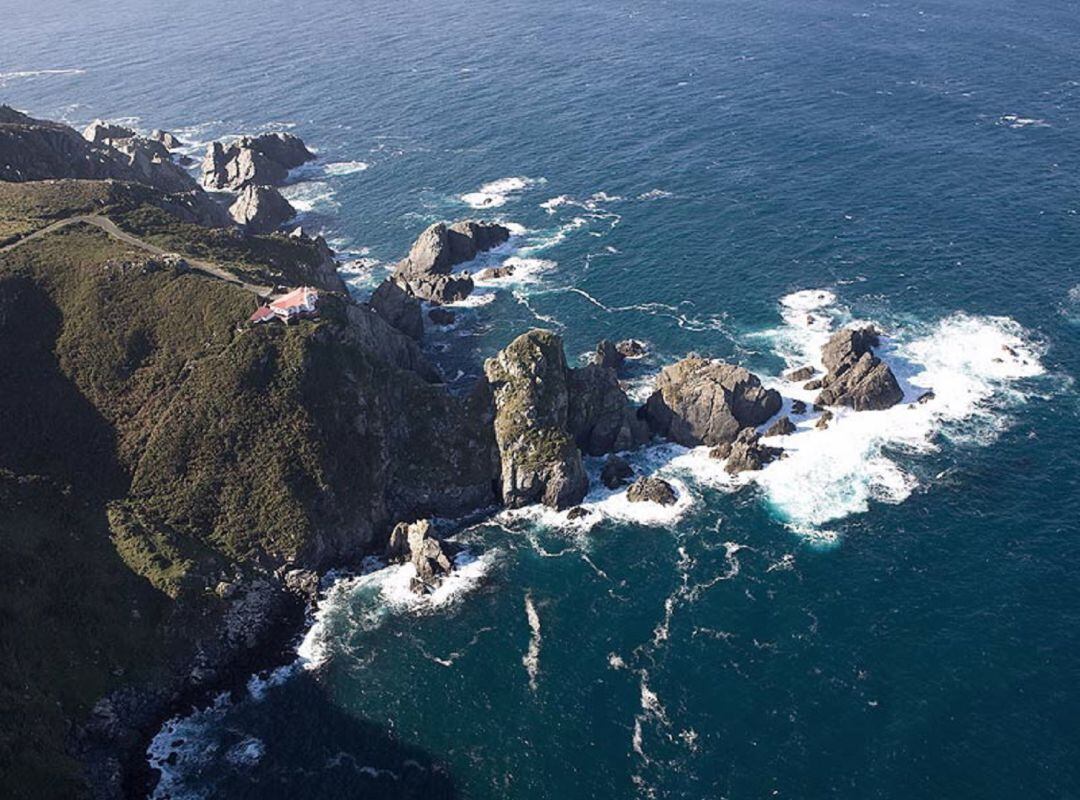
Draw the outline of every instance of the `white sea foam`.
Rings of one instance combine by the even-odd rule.
[[[552,260],[519,256],[514,255],[502,260],[498,267],[512,267],[512,274],[499,278],[480,278],[474,275],[475,283],[479,286],[506,287],[540,283],[544,274],[550,272],[558,266],[557,262]]]
[[[660,189],[653,189],[639,195],[637,199],[643,201],[648,201],[671,198],[675,196],[674,194],[668,191]]]
[[[48,69],[28,70],[0,72],[0,87],[3,87],[14,81],[53,76],[68,76],[85,74],[87,70],[80,68],[71,68],[67,69]]]
[[[256,766],[265,754],[265,744],[259,739],[255,737],[248,737],[231,747],[225,754],[226,759],[235,766],[250,767]]]
[[[499,179],[483,185],[473,192],[467,193],[460,196],[461,201],[475,209],[484,209],[501,207],[524,191],[536,185],[546,183],[546,179],[521,176],[516,176]]]
[[[527,653],[522,657],[522,662],[526,669],[528,677],[530,690],[535,691],[537,687],[537,683],[539,672],[539,661],[541,641],[541,624],[539,615],[533,602],[531,593],[526,592],[524,603],[526,617],[531,633]]]
[[[1029,127],[1051,127],[1046,120],[1021,116],[1016,114],[1007,114],[1000,117],[999,123],[1013,129],[1019,129]]]
[[[333,176],[341,176],[354,174],[368,170],[371,167],[369,163],[361,161],[345,161],[326,164],[323,168],[324,175]]]
[[[305,181],[281,187],[281,193],[300,214],[314,212],[331,213],[340,208],[340,204],[334,199],[336,192],[331,185],[323,181]]]
[[[906,394],[903,402],[887,410],[855,412],[846,408],[833,409],[834,418],[826,429],[816,429],[816,412],[793,417],[797,432],[778,439],[787,456],[760,470],[733,478],[722,471],[722,463],[708,457],[706,448],[694,449],[672,460],[672,468],[686,468],[700,480],[718,486],[738,486],[752,481],[764,490],[768,503],[789,526],[814,538],[833,538],[824,525],[849,515],[867,511],[871,501],[899,504],[916,488],[917,479],[900,465],[900,453],[934,451],[939,436],[984,445],[1008,423],[1010,409],[1025,398],[1014,382],[1041,374],[1040,349],[1017,323],[1007,318],[953,314],[925,330],[895,330],[876,352],[892,367]],[[817,290],[789,295],[781,301],[781,313],[788,325],[765,334],[794,367],[807,363],[820,366],[820,348],[830,334],[833,321],[850,321],[847,310],[836,306],[833,293]],[[791,398],[812,404],[814,393],[780,378],[766,378],[764,383],[779,389],[786,399],[784,413],[789,412]],[[926,390],[933,390],[935,396],[921,403],[913,402]]]

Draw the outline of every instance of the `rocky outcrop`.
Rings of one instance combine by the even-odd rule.
[[[677,501],[677,495],[671,484],[664,480],[653,476],[644,476],[636,480],[627,490],[627,500],[632,503],[643,502],[651,502],[663,505],[674,505]]]
[[[472,260],[480,253],[506,242],[510,236],[509,229],[497,223],[478,221],[462,221],[449,226],[442,222],[429,226],[418,238],[411,248],[408,256],[396,265],[393,279],[404,289],[414,296],[437,303],[448,303],[465,299],[472,291],[475,282],[467,272],[452,274],[452,267]]]
[[[285,183],[289,170],[315,158],[300,139],[290,133],[266,133],[255,137],[245,136],[226,145],[221,142],[214,142],[209,145],[202,164],[202,183],[206,188],[216,190],[238,190],[249,184],[276,186]]]
[[[518,507],[538,501],[560,510],[579,504],[587,492],[588,482],[577,446],[567,427],[569,407],[568,370],[560,338],[549,331],[533,330],[516,338],[509,346],[485,363],[485,376],[493,396],[495,435],[501,462],[501,493],[504,505]]]
[[[649,398],[643,410],[645,417],[653,431],[685,446],[712,445],[734,441],[741,429],[762,424],[780,410],[782,402],[778,392],[763,387],[757,377],[744,368],[722,362],[691,356],[663,369],[657,381],[656,391]]]
[[[627,359],[636,359],[644,357],[648,351],[645,343],[636,339],[626,339],[619,341],[616,345],[616,350]]]
[[[636,448],[649,439],[648,425],[632,411],[614,370],[595,364],[569,371],[569,396],[568,429],[582,451],[590,456]]]
[[[248,232],[258,234],[270,233],[278,229],[287,221],[296,215],[295,209],[275,187],[249,184],[241,189],[236,199],[229,209],[229,214],[236,223],[243,225]]]
[[[756,471],[782,454],[782,449],[763,445],[758,434],[751,428],[746,428],[740,431],[734,442],[719,445],[710,452],[710,456],[717,458],[727,458],[724,469],[730,474],[737,474],[744,471]]]
[[[607,458],[601,471],[601,481],[608,489],[615,489],[630,482],[634,475],[634,470],[627,460],[613,454]]]
[[[834,334],[822,349],[822,360],[828,372],[821,380],[821,391],[816,400],[819,405],[843,405],[851,407],[858,411],[886,409],[901,401],[904,395],[890,368],[873,353],[872,348],[879,343],[878,333],[873,327],[860,329],[845,329]]]
[[[436,537],[430,520],[425,519],[412,523],[398,523],[391,532],[386,553],[388,559],[392,561],[407,561],[413,565],[416,573],[411,582],[411,587],[414,592],[421,593],[431,592],[452,570],[452,560],[444,547]]]
[[[814,375],[816,370],[811,366],[804,366],[790,371],[784,376],[786,380],[793,382],[802,382],[811,379]]]
[[[183,142],[171,132],[158,129],[154,129],[149,138],[162,144],[170,151],[183,147]]]
[[[805,402],[801,400],[794,400],[791,407],[791,411],[793,414],[800,415],[807,413],[807,407]]]
[[[515,272],[515,266],[511,264],[497,267],[490,267],[482,270],[476,274],[476,280],[487,280],[500,279],[513,276]]]
[[[86,129],[88,139],[67,125],[33,118],[5,106],[0,106],[0,180],[22,181],[70,178],[129,181],[146,184],[168,193],[193,191],[198,186],[181,167],[173,163],[167,151],[160,143],[138,136],[128,128],[98,122]]]
[[[386,279],[372,294],[370,303],[375,312],[390,325],[416,341],[421,340],[423,333],[423,321],[420,303],[416,298],[406,292],[391,279]]]
[[[796,427],[789,417],[785,415],[772,424],[763,435],[767,437],[789,435],[796,431]]]
[[[616,344],[607,339],[603,339],[598,343],[594,352],[591,358],[591,363],[604,368],[617,371],[624,363],[625,357],[617,348]]]

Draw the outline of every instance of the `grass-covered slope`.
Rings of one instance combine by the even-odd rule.
[[[404,365],[423,362],[414,346],[371,314],[339,297],[325,294],[320,319],[289,326],[244,326],[257,300],[242,288],[152,256],[90,225],[78,223],[49,231],[0,254],[0,358],[6,369],[0,400],[0,549],[8,573],[0,584],[0,797],[78,795],[77,765],[67,754],[72,732],[103,693],[176,670],[211,631],[223,604],[213,591],[219,580],[289,564],[325,567],[365,554],[402,517],[469,510],[492,500],[494,439],[487,419]],[[54,185],[0,185],[0,201],[31,231],[69,215],[103,211],[124,228],[217,263],[259,264],[264,240],[217,238],[175,219],[156,229],[144,221],[160,213],[153,204],[130,205],[130,188],[72,181],[79,193],[57,194]]]

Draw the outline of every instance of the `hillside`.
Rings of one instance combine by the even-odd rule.
[[[0,505],[0,549],[18,577],[0,583],[0,615],[4,628],[0,681],[0,795],[69,797],[87,789],[71,752],[84,753],[96,790],[107,785],[138,750],[147,725],[194,686],[212,686],[271,640],[288,605],[279,578],[284,568],[348,564],[372,551],[397,519],[432,513],[457,513],[493,502],[494,444],[489,425],[471,405],[447,394],[415,344],[345,296],[323,293],[319,319],[288,326],[245,326],[257,298],[242,286],[146,249],[151,245],[211,262],[241,277],[272,281],[309,277],[320,256],[317,241],[282,236],[246,237],[195,225],[163,193],[145,186],[97,181],[0,183],[6,248],[0,252],[0,352],[9,373],[0,396]],[[87,726],[88,712],[110,691],[117,710],[120,687],[143,687],[126,719],[104,725],[102,705]],[[132,244],[87,221],[56,224],[84,214],[99,215],[132,235]],[[244,610],[242,637],[235,636],[237,609]]]

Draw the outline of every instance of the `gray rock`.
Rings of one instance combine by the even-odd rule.
[[[644,414],[651,428],[657,433],[685,446],[712,445],[733,441],[742,428],[761,425],[780,409],[782,402],[778,392],[762,387],[759,379],[744,368],[722,362],[691,356],[665,368],[658,377],[657,388],[644,407]]]
[[[916,399],[915,403],[920,404],[924,404],[934,399],[935,399],[936,395],[932,389],[922,392]]]
[[[804,366],[788,372],[785,376],[785,379],[792,382],[796,382],[805,381],[813,377],[815,370],[812,366]]]
[[[785,415],[779,419],[768,428],[764,435],[765,437],[789,435],[796,431],[796,427],[789,417]]]
[[[243,226],[249,233],[260,234],[270,233],[278,229],[287,221],[296,215],[296,211],[277,189],[271,186],[248,184],[241,189],[236,199],[229,209],[230,215],[234,221]]]
[[[182,141],[177,137],[173,133],[159,129],[154,129],[149,138],[159,142],[169,150],[174,150],[184,146]]]
[[[137,134],[134,130],[125,126],[97,119],[85,128],[82,135],[88,141],[95,144],[110,144],[113,140],[134,138]]]
[[[634,475],[634,471],[631,465],[624,459],[616,455],[612,455],[607,458],[601,471],[601,481],[608,489],[615,489],[630,482]]]
[[[392,326],[416,341],[420,341],[423,334],[423,323],[421,306],[419,301],[396,284],[392,279],[388,278],[375,290],[370,300],[371,306],[379,316]]]
[[[560,337],[549,331],[533,330],[518,337],[502,351],[485,362],[486,382],[493,396],[495,436],[501,459],[501,492],[504,503],[511,508],[539,501],[558,510],[578,505],[588,490],[588,481],[577,446],[567,427],[569,404],[568,371]]]
[[[391,533],[386,552],[387,558],[392,561],[408,560],[415,567],[416,575],[411,587],[415,592],[420,593],[431,591],[452,571],[452,561],[443,546],[436,537],[430,521],[425,519],[412,523],[398,523]]]
[[[572,521],[589,516],[590,512],[586,509],[580,506],[572,507],[567,514],[567,519]]]
[[[639,340],[633,339],[620,340],[616,345],[616,349],[624,358],[635,359],[644,357],[648,352],[645,343]]]
[[[761,444],[759,436],[753,429],[747,428],[742,430],[736,439],[731,445],[724,468],[730,474],[737,474],[741,472],[759,470],[765,465],[779,456],[783,451],[779,448],[771,447]]]
[[[477,273],[476,278],[479,280],[484,280],[499,279],[512,276],[515,272],[515,267],[512,265],[502,265],[504,266],[486,268]]]
[[[807,407],[805,402],[801,400],[793,400],[791,410],[793,414],[800,415],[807,413]]]
[[[824,430],[828,428],[830,423],[834,416],[832,411],[824,410],[818,420],[815,424],[815,428]]]
[[[238,190],[248,184],[269,185],[281,185],[286,180],[289,170],[301,165],[314,157],[299,138],[287,133],[270,133],[255,137],[242,137],[226,146],[220,142],[213,142],[208,148],[202,164],[202,183],[207,188],[217,190]]]
[[[629,401],[616,376],[615,371],[596,364],[591,364],[581,368],[570,370],[568,377],[569,402],[567,428],[582,451],[590,455],[601,455],[611,452],[633,449],[649,439],[648,425],[630,408]]]
[[[677,495],[671,484],[664,480],[653,476],[645,476],[637,479],[627,490],[627,500],[634,503],[641,502],[653,502],[662,505],[671,505],[677,502]]]
[[[606,339],[602,339],[598,344],[592,356],[592,363],[604,368],[617,370],[622,367],[625,359],[625,355],[618,351],[616,344]]]
[[[890,368],[872,353],[872,349],[879,341],[879,335],[873,327],[859,329],[845,329],[834,334],[822,350],[823,362],[829,371],[821,381],[821,391],[815,402],[822,405],[843,405],[851,407],[858,411],[889,408],[902,400],[903,393]]]
[[[422,232],[411,248],[408,256],[395,266],[394,279],[408,292],[420,298],[439,303],[455,302],[464,299],[471,293],[475,283],[467,273],[451,274],[453,267],[472,260],[481,252],[502,244],[509,239],[510,229],[496,223],[477,221],[462,221],[449,226],[441,222],[430,226]]]

